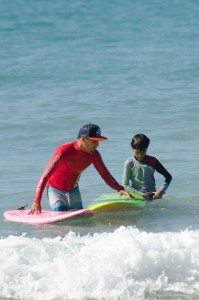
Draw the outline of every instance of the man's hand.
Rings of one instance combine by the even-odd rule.
[[[133,195],[132,195],[128,192],[124,190],[120,190],[119,193],[120,196],[124,195],[128,197],[130,199],[134,199]]]
[[[27,214],[31,214],[31,215],[35,213],[36,211],[36,214],[41,213],[41,204],[39,203],[34,202],[31,208],[29,213]]]

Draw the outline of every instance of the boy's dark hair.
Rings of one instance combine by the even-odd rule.
[[[131,147],[134,149],[138,149],[143,150],[148,148],[150,141],[150,140],[146,135],[142,134],[139,134],[135,135],[132,139],[131,143]]]

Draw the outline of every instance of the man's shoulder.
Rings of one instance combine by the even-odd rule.
[[[73,140],[72,142],[68,142],[57,146],[55,150],[56,153],[63,154],[69,151],[69,152],[73,150],[75,145],[75,143]]]

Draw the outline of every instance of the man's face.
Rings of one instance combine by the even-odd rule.
[[[84,148],[85,151],[91,154],[96,150],[99,145],[99,141],[88,139],[90,138],[83,138]]]

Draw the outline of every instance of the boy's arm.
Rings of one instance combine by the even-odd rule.
[[[168,187],[172,179],[172,176],[171,175],[158,160],[156,160],[155,169],[156,171],[165,177],[165,181],[161,188],[158,190],[163,193],[161,194],[164,194]]]
[[[131,170],[130,164],[127,160],[124,164],[123,171],[122,180],[122,184],[127,192],[131,194],[132,195],[134,193],[139,193],[138,190],[134,189],[130,184],[132,175]]]

